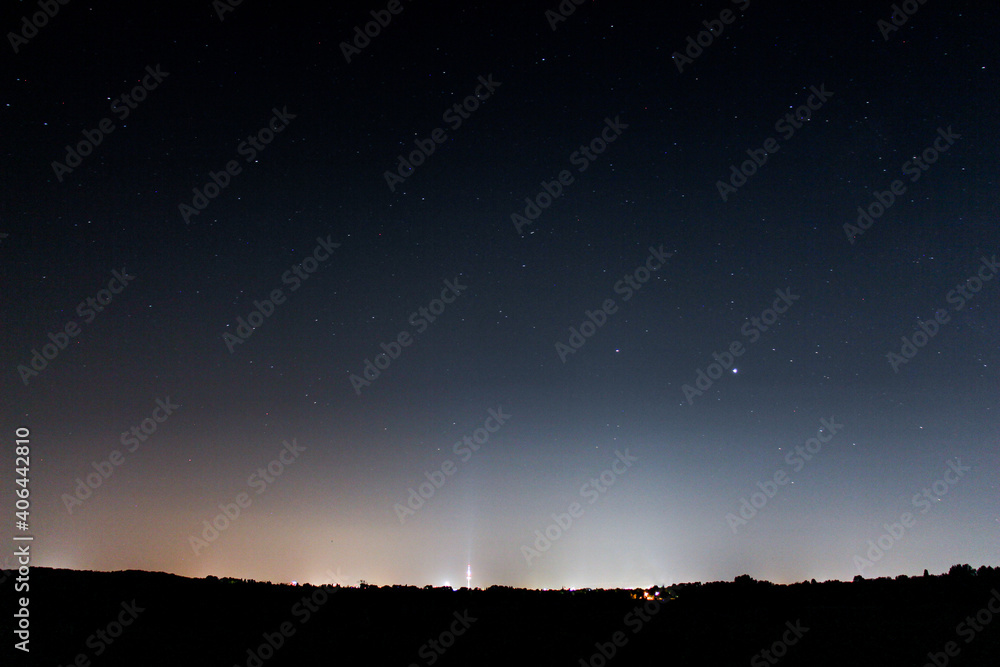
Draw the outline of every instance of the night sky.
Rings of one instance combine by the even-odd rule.
[[[998,7],[983,1],[908,3],[892,24],[892,2],[796,5],[723,0],[698,4],[590,2],[505,3],[240,3],[93,4],[72,0],[36,29],[21,20],[42,10],[27,1],[4,9],[2,112],[0,222],[3,508],[14,508],[15,429],[30,429],[33,565],[102,570],[138,569],[283,581],[434,585],[497,584],[542,588],[635,586],[730,579],[740,574],[781,582],[942,572],[955,563],[1000,565],[1000,330]]]

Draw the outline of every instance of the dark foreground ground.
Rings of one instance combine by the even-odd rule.
[[[470,665],[822,665],[1000,665],[1000,568],[957,566],[947,575],[875,580],[774,585],[741,577],[735,582],[679,585],[658,591],[532,591],[495,587],[485,590],[378,587],[345,588],[280,585],[237,580],[192,579],[166,574],[131,571],[108,573],[32,568],[30,575],[30,654],[10,650],[18,638],[5,631],[2,665],[157,666],[210,665],[252,667],[284,665]],[[2,583],[5,618],[10,619],[16,603],[11,572]]]

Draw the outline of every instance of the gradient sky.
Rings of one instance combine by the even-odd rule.
[[[899,30],[879,29],[893,11],[891,2],[787,7],[727,0],[676,7],[655,3],[585,2],[551,29],[547,3],[447,4],[403,1],[402,10],[348,62],[341,45],[387,4],[335,3],[325,8],[246,2],[220,17],[209,2],[110,6],[70,3],[3,60],[0,234],[3,470],[12,471],[14,429],[30,428],[35,565],[105,570],[135,569],[280,580],[462,585],[471,562],[473,584],[537,587],[635,586],[750,576],[780,582],[942,572],[955,563],[999,565],[1000,280],[990,262],[999,255],[997,7],[985,1],[922,4]],[[420,166],[391,190],[384,175],[440,127],[446,136]],[[404,331],[409,345],[359,393],[351,379]],[[887,356],[938,312],[944,322],[910,360],[893,368]],[[851,244],[844,229],[896,182],[902,194]],[[579,349],[561,359],[556,347],[611,298],[613,310]],[[250,503],[196,554],[191,539],[243,492]],[[70,173],[52,166],[104,120],[114,127]],[[232,160],[234,176],[197,216],[179,209]],[[283,299],[243,343],[226,345],[243,319],[279,288]],[[700,396],[684,392],[735,341],[743,353]],[[563,192],[528,225],[511,220],[565,169]],[[80,328],[36,376],[19,369],[72,322]],[[768,159],[723,201],[718,187],[750,152]],[[674,57],[724,12],[731,21],[690,63]],[[651,249],[670,256],[629,299],[620,281],[646,265]],[[476,91],[482,76],[495,90],[457,125],[447,111]],[[119,465],[79,504],[66,501],[117,450]],[[445,482],[411,515],[394,508],[429,479]],[[338,245],[304,280],[289,272],[313,254],[319,240]],[[101,312],[88,310],[117,272],[134,276]],[[278,459],[287,441],[303,448],[269,481],[254,474]],[[243,143],[271,121],[281,111],[273,141],[253,152]],[[120,436],[155,416],[166,417],[138,447]],[[19,30],[35,4],[5,9],[4,31]],[[113,102],[144,79],[151,88],[132,109]],[[799,455],[825,420],[837,423],[815,454]],[[602,134],[615,139],[591,161],[578,152]],[[743,524],[736,522],[743,498],[762,506]],[[778,291],[791,295],[784,313],[768,313]],[[782,121],[812,99],[809,121]],[[475,452],[462,439],[495,430]],[[6,483],[2,502],[12,508],[14,484]]]

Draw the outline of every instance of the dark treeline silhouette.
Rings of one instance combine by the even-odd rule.
[[[227,578],[196,579],[142,571],[98,572],[35,568],[30,575],[31,654],[11,650],[16,638],[7,634],[4,665],[165,666],[206,665],[252,667],[342,665],[594,665],[928,665],[994,665],[1000,653],[1000,568],[954,565],[947,574],[918,576],[777,585],[742,575],[732,582],[692,583],[645,590],[535,591],[496,586],[481,590],[361,584],[356,587],[275,584]],[[5,617],[10,618],[13,573],[5,572]]]

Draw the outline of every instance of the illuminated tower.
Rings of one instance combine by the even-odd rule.
[[[471,588],[471,563],[469,563],[467,567],[467,573],[466,577],[467,581],[467,588]]]

